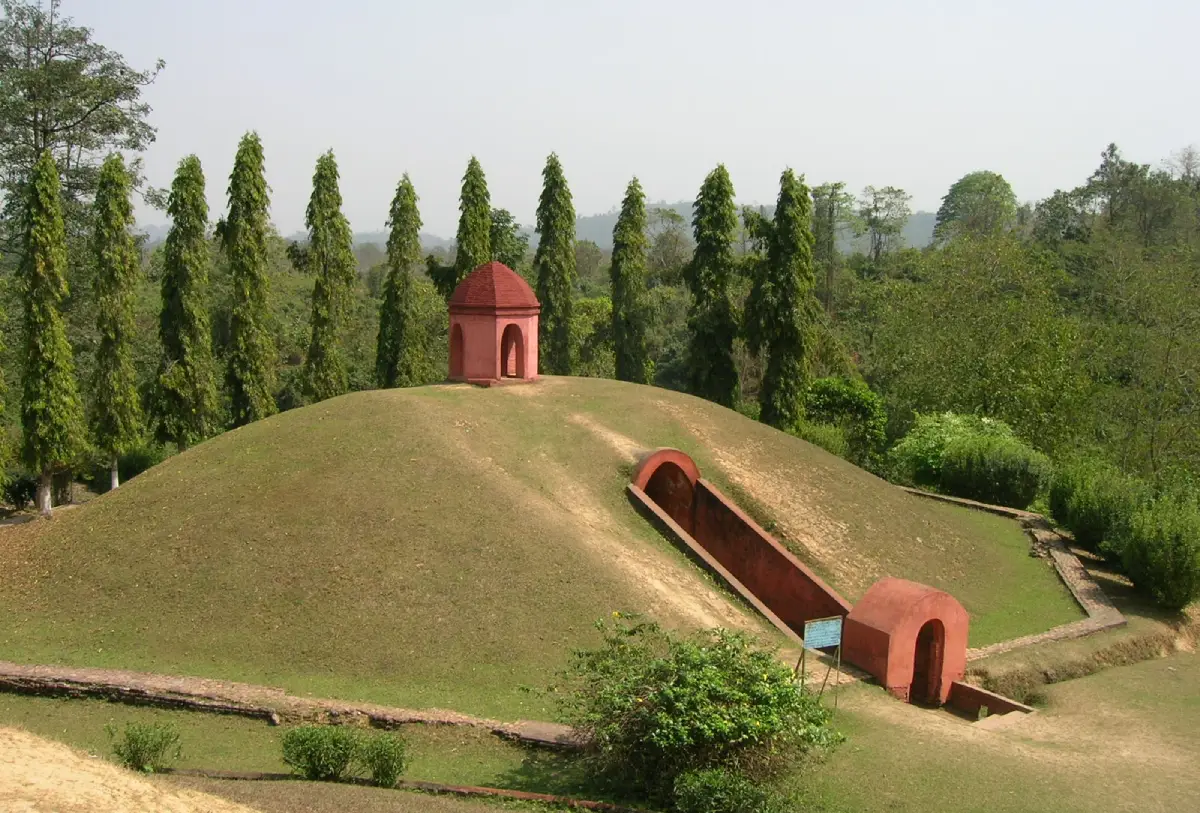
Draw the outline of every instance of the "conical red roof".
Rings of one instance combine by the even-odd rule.
[[[478,267],[463,279],[455,289],[449,301],[450,307],[487,308],[540,308],[540,304],[527,282],[513,270],[500,262],[494,261]]]

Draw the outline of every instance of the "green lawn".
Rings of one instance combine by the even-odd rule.
[[[1006,715],[974,725],[944,712],[917,708],[896,702],[877,687],[859,685],[842,689],[835,725],[847,735],[847,742],[828,758],[808,766],[790,782],[802,810],[823,813],[938,810],[947,813],[1017,813],[1050,810],[1066,813],[1191,810],[1200,792],[1200,654],[1182,653],[1051,686],[1044,709],[1033,715]],[[95,701],[60,701],[0,695],[0,725],[22,724],[30,731],[107,755],[103,724],[139,720],[173,720],[183,734],[184,766],[278,771],[278,729],[255,721],[190,713],[141,709]],[[528,751],[475,730],[408,726],[405,730],[414,760],[405,778],[450,783],[484,785],[631,802],[588,786],[577,767],[555,754]],[[170,779],[270,811],[399,810],[464,811],[482,806],[478,801],[457,805],[404,793],[302,783],[231,783]]]
[[[623,492],[634,464],[631,449],[675,445],[695,456],[705,475],[732,494],[747,494],[766,523],[852,599],[883,574],[907,577],[950,590],[972,613],[972,645],[1033,632],[1082,616],[1046,564],[1027,557],[1025,541],[1013,523],[916,498],[795,438],[688,395],[613,381],[548,378],[532,386],[483,389],[451,386],[357,393],[260,421],[203,443],[54,521],[0,529],[0,660],[129,668],[263,683],[297,692],[414,707],[442,707],[502,718],[546,718],[553,714],[542,695],[521,690],[550,684],[571,650],[594,642],[593,621],[618,609],[646,613],[673,627],[743,626],[776,643],[777,634],[712,583],[634,511]]]

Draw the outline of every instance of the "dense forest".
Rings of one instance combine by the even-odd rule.
[[[317,157],[303,239],[285,239],[272,227],[264,169],[271,147],[249,132],[236,151],[224,213],[207,212],[204,185],[219,182],[194,156],[182,157],[170,191],[146,188],[137,158],[156,133],[141,92],[164,66],[138,72],[51,6],[4,0],[0,36],[0,232],[8,501],[20,503],[34,490],[47,513],[51,480],[126,474],[222,430],[351,390],[441,382],[447,374],[446,300],[457,282],[479,263],[498,258],[527,278],[541,300],[543,373],[618,378],[691,392],[808,439],[888,477],[981,498],[1041,504],[1067,526],[1101,522],[1098,544],[1149,585],[1139,568],[1190,574],[1167,604],[1200,591],[1200,518],[1195,481],[1200,461],[1200,153],[1190,147],[1143,164],[1110,145],[1098,153],[1095,172],[1040,202],[1021,204],[1002,175],[970,172],[946,191],[928,246],[907,245],[910,196],[895,187],[806,186],[800,167],[782,172],[776,206],[738,209],[734,179],[719,165],[702,182],[692,207],[649,206],[632,178],[607,242],[578,238],[569,171],[554,154],[547,161],[534,238],[490,198],[484,167],[472,157],[463,178],[460,225],[453,245],[423,251],[418,189],[398,178],[385,246],[355,245],[342,208],[336,156]],[[172,224],[160,243],[135,235],[130,196],[139,193],[165,210]],[[1103,489],[1146,497],[1088,513],[1082,505]],[[1116,540],[1139,535],[1160,540],[1153,563]],[[954,451],[964,435],[978,438],[975,447]]]

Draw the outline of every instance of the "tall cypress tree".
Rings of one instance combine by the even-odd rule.
[[[474,269],[492,260],[491,243],[491,216],[490,195],[482,168],[478,160],[472,155],[463,178],[460,196],[460,217],[456,237],[456,257],[452,266],[439,266],[430,257],[429,266],[430,277],[443,297],[449,298],[459,283]]]
[[[733,344],[737,329],[729,288],[735,265],[734,242],[737,229],[737,216],[732,182],[724,165],[720,165],[706,177],[693,208],[693,230],[696,245],[691,263],[685,268],[685,278],[692,295],[688,321],[690,336],[688,355],[689,387],[692,393],[731,408],[736,405],[739,389],[738,375],[733,356]]]
[[[761,224],[760,242],[766,246],[766,261],[757,263],[755,277],[747,305],[747,334],[751,351],[757,353],[765,349],[767,358],[760,394],[760,421],[782,429],[794,427],[803,414],[803,399],[808,383],[808,353],[813,320],[817,307],[813,261],[812,205],[808,187],[787,168],[781,178],[779,195],[772,225]]]
[[[376,372],[377,385],[382,388],[411,385],[415,383],[412,360],[413,344],[410,334],[413,293],[411,268],[420,258],[419,231],[422,223],[418,209],[418,198],[407,172],[398,185],[391,205],[388,224],[390,231],[387,243],[388,274],[385,282],[380,312],[380,325],[377,343]]]
[[[647,245],[646,228],[647,222],[643,190],[636,176],[628,185],[613,235],[613,249],[610,273],[612,289],[612,328],[616,379],[638,383],[649,383],[651,366],[646,343],[646,259]]]
[[[134,289],[140,268],[139,256],[130,230],[134,223],[130,199],[131,183],[121,155],[113,154],[102,165],[93,209],[94,223],[92,250],[95,264],[94,290],[99,338],[92,390],[94,395],[91,413],[91,427],[96,446],[110,461],[110,485],[113,490],[119,486],[118,457],[141,438],[142,414],[131,352],[135,328],[133,306]]]
[[[313,179],[313,189],[306,213],[306,225],[309,230],[308,261],[316,276],[312,298],[311,339],[304,367],[304,393],[313,401],[319,401],[345,393],[348,389],[348,376],[343,355],[342,340],[350,296],[356,273],[356,267],[349,224],[341,210],[342,200],[339,188],[339,172],[334,155],[331,149],[318,159]]]
[[[543,187],[536,215],[536,225],[539,241],[533,264],[541,310],[539,321],[539,355],[547,373],[559,375],[570,375],[572,371],[570,336],[573,291],[576,277],[575,256],[575,214],[569,189],[558,157],[553,152],[548,158],[543,171]]]
[[[176,444],[181,450],[209,436],[216,426],[216,389],[207,293],[210,258],[207,237],[207,207],[204,177],[199,159],[192,154],[181,161],[173,181],[168,203],[168,212],[173,222],[165,242],[159,334],[163,349],[154,408],[158,439]]]
[[[24,243],[19,272],[24,291],[25,342],[22,403],[23,453],[26,463],[38,473],[37,504],[42,516],[52,515],[51,496],[52,475],[71,464],[84,447],[83,412],[76,385],[72,352],[59,306],[68,292],[65,279],[67,260],[66,236],[62,210],[60,182],[55,163],[49,151],[44,151],[34,167],[28,186]]]
[[[233,427],[241,426],[274,414],[277,409],[273,394],[275,386],[275,350],[269,327],[269,281],[267,273],[266,243],[269,224],[268,218],[269,194],[265,178],[263,147],[257,132],[250,132],[243,137],[239,144],[228,188],[229,208],[223,231],[223,244],[228,259],[233,292],[230,327],[230,347],[225,379],[231,395]]]

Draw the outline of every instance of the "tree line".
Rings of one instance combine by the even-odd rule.
[[[872,443],[887,445],[902,437],[918,416],[947,410],[1002,419],[1025,441],[1056,458],[1085,451],[1150,480],[1191,478],[1200,464],[1200,349],[1196,340],[1200,283],[1200,159],[1186,149],[1158,167],[1132,162],[1110,145],[1092,176],[1039,202],[1022,204],[997,172],[970,172],[949,189],[937,214],[934,244],[921,250],[902,245],[911,197],[896,186],[868,186],[856,197],[840,182],[808,188],[802,175],[783,171],[775,207],[738,209],[729,172],[718,166],[701,183],[690,221],[673,209],[649,207],[636,177],[626,186],[610,252],[577,237],[567,169],[554,154],[545,163],[533,251],[511,212],[493,205],[482,166],[472,157],[463,178],[456,245],[421,258],[419,196],[408,176],[400,179],[388,213],[387,247],[355,246],[342,210],[334,155],[318,159],[306,219],[308,239],[288,244],[270,224],[263,146],[252,132],[241,139],[229,179],[227,213],[210,225],[203,170],[195,156],[181,160],[170,190],[148,189],[131,159],[155,137],[141,93],[163,66],[139,72],[50,7],[5,0],[0,30],[0,178],[6,346],[0,352],[5,378],[21,393],[21,410],[8,410],[10,444],[48,502],[47,472],[84,468],[97,455],[109,470],[153,441],[184,449],[216,432],[351,390],[430,383],[446,377],[446,299],[470,269],[495,258],[527,277],[543,306],[540,341],[546,373],[611,377],[688,391],[813,440],[866,436],[848,412],[870,417]],[[138,190],[172,218],[167,241],[151,248],[134,235],[130,197]],[[861,249],[844,251],[847,234],[861,237]],[[855,404],[842,416],[830,404]]]

